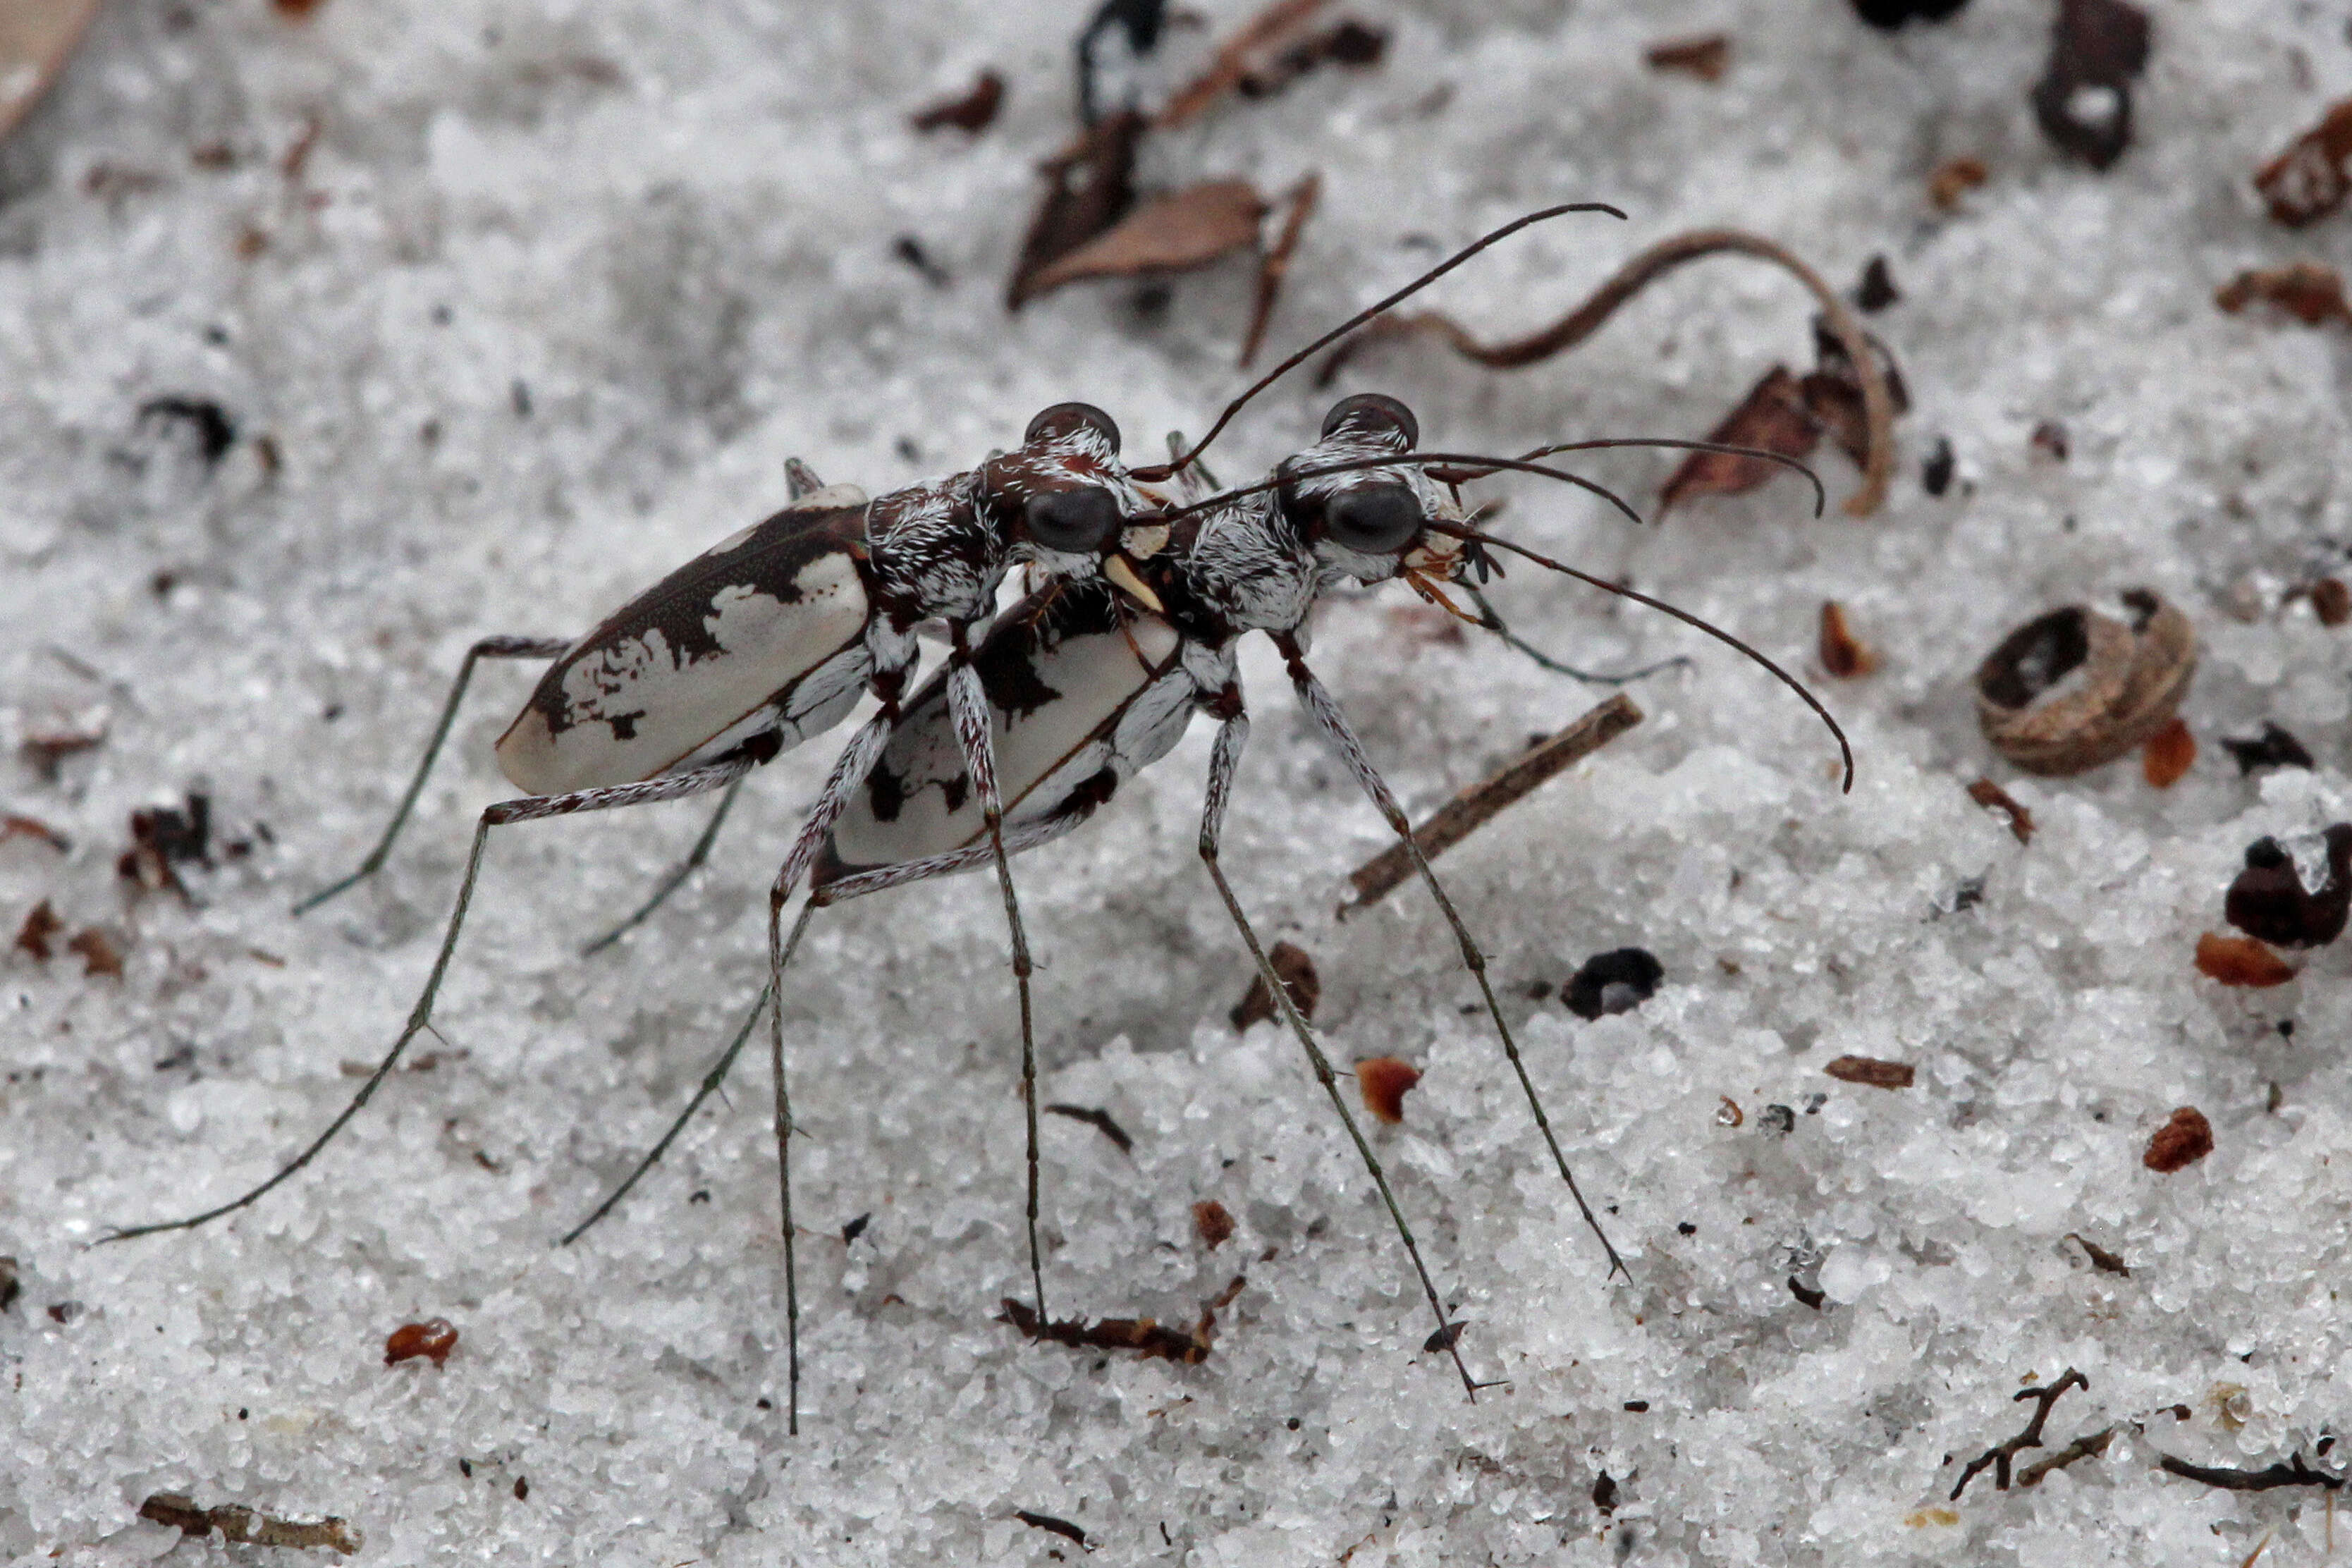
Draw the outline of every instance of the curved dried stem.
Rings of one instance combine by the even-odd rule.
[[[1579,344],[1654,280],[1690,262],[1717,254],[1742,254],[1777,265],[1795,277],[1813,296],[1827,326],[1852,361],[1861,384],[1867,438],[1863,486],[1843,503],[1849,516],[1868,516],[1882,505],[1892,481],[1895,463],[1892,429],[1895,407],[1885,368],[1851,310],[1817,271],[1780,244],[1745,230],[1707,227],[1668,237],[1635,256],[1583,301],[1552,325],[1526,336],[1492,344],[1483,343],[1452,318],[1433,310],[1393,316],[1373,324],[1331,354],[1318,374],[1318,385],[1327,385],[1359,350],[1381,339],[1414,333],[1437,335],[1462,356],[1497,370],[1529,367]]]

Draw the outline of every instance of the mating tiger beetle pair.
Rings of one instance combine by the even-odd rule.
[[[299,915],[380,869],[415,804],[480,659],[553,659],[496,749],[502,772],[527,794],[482,813],[442,944],[399,1037],[340,1115],[276,1174],[239,1196],[186,1218],[118,1229],[110,1240],[198,1226],[249,1205],[308,1164],[367,1102],[432,1018],[493,829],[520,822],[726,792],[688,859],[593,952],[644,919],[702,859],[750,772],[843,721],[864,695],[878,704],[835,760],[770,890],[768,985],[671,1129],[567,1243],[616,1205],[722,1081],[764,1011],[768,1016],[786,1276],[791,1430],[797,1432],[798,1309],[789,1158],[792,1131],[780,998],[790,961],[817,910],[862,894],[992,864],[1003,896],[1021,1020],[1029,1256],[1038,1321],[1046,1321],[1038,1237],[1039,1163],[1032,964],[1009,858],[1077,828],[1132,774],[1169,752],[1197,712],[1216,722],[1198,850],[1253,960],[1379,1188],[1437,1322],[1428,1348],[1445,1350],[1474,1395],[1452,1322],[1386,1175],[1219,864],[1221,829],[1250,727],[1235,654],[1249,631],[1271,637],[1304,710],[1404,845],[1448,923],[1559,1174],[1618,1271],[1623,1266],[1580,1191],[1542,1109],[1474,938],[1414,842],[1408,819],[1307,658],[1308,616],[1318,595],[1339,585],[1400,580],[1453,610],[1444,587],[1504,550],[1592,583],[1594,579],[1479,530],[1463,513],[1458,485],[1504,469],[1531,472],[1617,497],[1538,458],[1599,446],[1653,445],[1778,456],[1711,444],[1661,440],[1578,442],[1514,458],[1421,451],[1414,416],[1392,397],[1360,394],[1332,407],[1318,441],[1251,486],[1213,491],[1199,456],[1244,404],[1291,368],[1507,234],[1591,203],[1533,213],[1495,232],[1300,351],[1232,402],[1201,442],[1155,468],[1126,468],[1110,416],[1085,404],[1056,404],[1031,421],[1021,446],[967,471],[872,499],[790,464],[787,508],[714,545],[572,642],[522,637],[485,637],[467,652],[419,765],[383,836],[356,872],[297,905]],[[920,626],[946,626],[945,665],[914,690]],[[1015,565],[1033,573],[1034,591],[998,615],[999,589]],[[1706,626],[1806,696],[1792,678],[1729,636]]]

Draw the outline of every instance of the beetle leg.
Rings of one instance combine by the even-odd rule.
[[[650,917],[707,860],[719,832],[740,790],[743,780],[739,778],[725,793],[712,816],[685,859],[668,873],[646,900],[626,919],[581,950],[582,958],[591,957],[619,941],[625,934]]]
[[[971,658],[969,624],[952,623],[953,651],[947,673],[947,691],[955,730],[979,799],[1003,902],[1010,937],[1022,1036],[1023,1091],[1026,1127],[1026,1221],[1035,1310],[1040,1322],[1048,1321],[1037,1233],[1040,1174],[1035,1057],[1032,993],[1033,964],[1005,848],[1001,793],[996,773],[991,710]]]
[[[1611,1274],[1629,1272],[1578,1185],[1550,1125],[1488,978],[1488,961],[1469,932],[1448,893],[1435,877],[1412,831],[1410,821],[1368,756],[1335,700],[1304,663],[1302,651],[1291,637],[1275,637],[1302,707],[1339,751],[1346,765],[1409,852],[1419,877],[1430,891],[1455,937],[1465,966],[1473,973],[1484,998],[1485,1006],[1522,1088],[1538,1127],[1565,1184],[1610,1259]]]
[[[116,1241],[159,1232],[194,1228],[252,1204],[307,1165],[361,1110],[385,1079],[415,1037],[429,1026],[433,1005],[454,953],[474,891],[489,832],[508,824],[678,798],[730,784],[774,753],[748,746],[729,757],[692,772],[555,796],[530,796],[497,803],[484,810],[472,843],[454,909],[428,978],[398,1038],[345,1108],[310,1144],[267,1180],[235,1199],[186,1218],[113,1230],[104,1240]]]
[[[453,722],[478,661],[483,658],[552,658],[570,648],[569,641],[514,636],[499,636],[480,639],[467,650],[416,770],[380,839],[355,871],[293,905],[291,914],[298,917],[370,877],[381,868],[412,811]]]
[[[1372,1178],[1398,1231],[1440,1327],[1432,1341],[1444,1345],[1472,1398],[1482,1384],[1471,1376],[1456,1347],[1458,1326],[1452,1323],[1381,1163],[1339,1093],[1334,1070],[1267,957],[1261,942],[1223,871],[1219,859],[1222,826],[1250,726],[1238,684],[1228,684],[1221,692],[1202,701],[1202,710],[1221,723],[1211,761],[1198,851],[1283,1018],[1307,1054],[1317,1079],[1326,1091]]]

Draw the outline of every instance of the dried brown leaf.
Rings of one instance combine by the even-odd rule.
[[[2225,895],[2224,918],[2236,929],[2272,945],[2299,950],[2328,945],[2341,936],[2352,916],[2352,824],[2339,823],[2328,826],[2320,837],[2326,854],[2325,868],[2315,888],[2307,886],[2297,857],[2268,835],[2247,847],[2244,868],[2233,879]]]
[[[2183,778],[2194,763],[2198,750],[2196,740],[2184,721],[2177,717],[2147,742],[2143,751],[2143,771],[2147,783],[2158,789],[2168,789]]]
[[[1079,279],[1185,270],[1203,266],[1234,251],[1256,246],[1266,203],[1253,185],[1238,179],[1203,183],[1148,200],[1114,226],[1041,268],[1028,279],[1024,297],[1029,299]]]
[[[1297,1012],[1305,1018],[1311,1019],[1320,998],[1320,983],[1313,959],[1306,951],[1286,941],[1278,941],[1266,957]],[[1276,1005],[1262,973],[1255,974],[1244,997],[1228,1014],[1235,1029],[1244,1031],[1255,1024],[1274,1019],[1277,1015]]]
[[[1879,660],[1875,652],[1853,636],[1842,605],[1834,600],[1823,602],[1820,613],[1819,656],[1825,670],[1834,678],[1848,679],[1867,675],[1878,668]]]
[[[1714,82],[1723,77],[1729,64],[1730,42],[1727,35],[1718,33],[1664,40],[1650,47],[1645,52],[1645,62],[1654,69],[1684,72],[1704,82]]]
[[[997,118],[1003,100],[1005,84],[1003,76],[992,68],[984,68],[963,93],[940,99],[914,112],[908,119],[913,129],[925,133],[952,127],[975,135],[983,131]]]
[[[2164,1173],[2175,1173],[2210,1154],[2215,1146],[2211,1126],[2203,1113],[2193,1107],[2176,1108],[2167,1124],[2153,1134],[2144,1154],[2142,1163],[2149,1169]]]
[[[4,135],[29,110],[60,72],[98,8],[98,0],[47,0],[44,3],[0,5],[0,135]]]
[[[2068,1233],[2067,1238],[2074,1240],[2081,1247],[2095,1268],[2100,1271],[2116,1274],[2126,1278],[2130,1276],[2130,1269],[2120,1256],[2076,1233]]]
[[[2244,271],[2215,291],[2215,304],[2225,312],[2237,313],[2257,300],[2269,304],[2312,326],[2338,321],[2352,324],[2352,304],[2347,304],[2343,279],[2333,268],[2300,259],[2274,268],[2256,268]]]
[[[1385,1057],[1357,1061],[1354,1067],[1365,1109],[1381,1121],[1393,1125],[1403,1121],[1403,1096],[1416,1086],[1423,1076],[1418,1069],[1399,1058]]]
[[[1822,426],[1808,408],[1797,378],[1783,365],[1775,365],[1705,438],[1711,442],[1756,447],[1801,460],[1818,446]],[[1678,467],[1660,493],[1658,509],[1661,514],[1680,501],[1696,496],[1740,494],[1757,489],[1786,470],[1781,466],[1759,458],[1703,451],[1691,453]]]
[[[2231,937],[2214,932],[2201,933],[2196,947],[2195,964],[2200,973],[2227,986],[2260,989],[2282,985],[2295,977],[2296,971],[2264,944],[2250,937]]]
[[[2352,156],[2352,98],[2333,104],[2320,122],[2302,135],[2258,172],[2253,180],[2275,222],[2290,226],[2302,226],[2329,214],[2341,205],[2352,184],[2345,164]]]
[[[1031,220],[1008,288],[1007,307],[1015,310],[1040,290],[1036,274],[1118,224],[1134,205],[1133,171],[1138,146],[1148,125],[1142,116],[1129,110],[1103,117],[1082,133],[1077,142],[1043,166],[1050,185]]]

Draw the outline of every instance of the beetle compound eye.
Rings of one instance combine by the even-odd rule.
[[[1329,499],[1324,513],[1325,537],[1342,547],[1360,552],[1383,553],[1400,550],[1418,535],[1425,522],[1420,501],[1409,487],[1397,483],[1377,483],[1351,489]]]
[[[1111,543],[1120,530],[1122,519],[1118,504],[1108,489],[1092,486],[1040,494],[1028,500],[1024,513],[1030,539],[1041,547],[1055,551],[1077,552],[1098,552]]]
[[[1091,405],[1074,402],[1055,405],[1042,411],[1032,419],[1024,436],[1024,446],[1066,436],[1082,427],[1095,429],[1107,443],[1112,455],[1118,452],[1121,443],[1118,428],[1108,414]]]
[[[1405,405],[1394,398],[1381,394],[1357,394],[1342,399],[1328,411],[1320,432],[1326,439],[1350,425],[1368,434],[1393,434],[1402,437],[1399,449],[1408,449],[1418,444],[1418,420]]]

